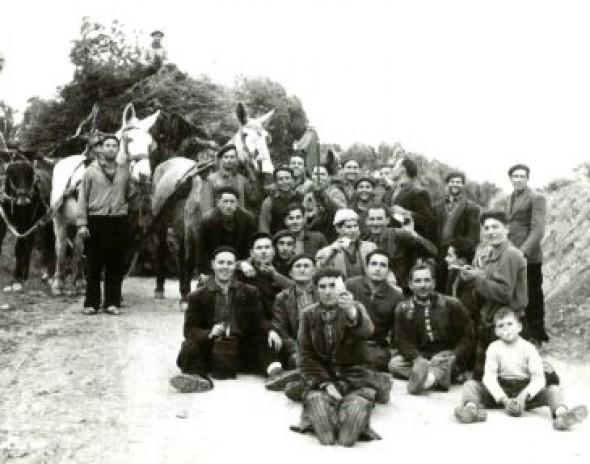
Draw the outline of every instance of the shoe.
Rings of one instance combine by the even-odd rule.
[[[180,374],[173,376],[170,380],[170,385],[181,393],[188,393],[203,392],[211,390],[213,388],[213,384],[207,379],[195,374]]]
[[[287,385],[289,383],[296,381],[300,379],[300,375],[298,370],[291,370],[289,371],[283,371],[275,375],[271,375],[265,384],[265,388],[272,391],[279,391],[284,389]]]
[[[463,405],[457,407],[454,411],[454,415],[459,422],[466,424],[478,422],[482,422],[486,421],[487,417],[487,413],[476,406],[470,405]]]
[[[423,359],[418,359],[414,364],[411,371],[409,378],[407,389],[410,394],[418,394],[424,391],[424,386],[428,375],[429,369],[429,362]]]
[[[586,406],[580,405],[566,411],[566,412],[559,415],[553,420],[553,426],[555,430],[563,431],[568,430],[574,425],[583,421],[587,418],[588,412]]]
[[[98,310],[97,308],[89,307],[84,307],[82,311],[82,314],[85,315],[94,315],[98,314]]]
[[[521,416],[523,412],[520,406],[516,400],[515,399],[511,399],[506,409],[507,414],[512,417],[519,417]]]
[[[298,380],[288,383],[285,387],[285,395],[291,400],[295,402],[303,402],[303,396],[305,388],[305,384],[302,380]]]
[[[120,309],[115,306],[112,305],[107,307],[104,310],[105,313],[112,315],[120,315]]]

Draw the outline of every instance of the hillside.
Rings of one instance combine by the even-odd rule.
[[[553,182],[544,192],[547,198],[547,226],[543,247],[545,255],[544,274],[544,287],[546,298],[546,319],[555,349],[568,357],[588,359],[590,348],[590,181],[588,176],[577,180]]]

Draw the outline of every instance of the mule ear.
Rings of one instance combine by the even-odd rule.
[[[135,110],[133,105],[130,101],[126,106],[123,112],[122,123],[122,128],[128,127],[127,126],[129,122],[129,121],[136,118]]]
[[[248,118],[247,110],[246,109],[242,102],[239,102],[236,109],[236,114],[239,121],[241,125],[243,125],[247,124]]]
[[[338,171],[339,159],[338,155],[331,149],[328,149],[325,166],[327,171],[331,176],[335,175]]]
[[[272,110],[257,118],[256,119],[256,120],[260,125],[265,126],[273,115],[275,110],[273,108]]]
[[[160,114],[160,110],[157,110],[155,113],[141,120],[140,120],[138,124],[147,132],[154,124]]]

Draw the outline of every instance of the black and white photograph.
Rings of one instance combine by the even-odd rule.
[[[0,35],[0,463],[282,464],[375,462],[480,464],[517,462],[575,464],[589,463],[590,292],[590,5],[580,1],[354,0],[143,0],[25,0],[2,3]]]

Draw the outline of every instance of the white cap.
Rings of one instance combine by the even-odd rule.
[[[336,211],[334,218],[333,225],[337,225],[345,221],[354,220],[358,221],[359,217],[357,213],[353,210],[348,208],[343,208]]]

